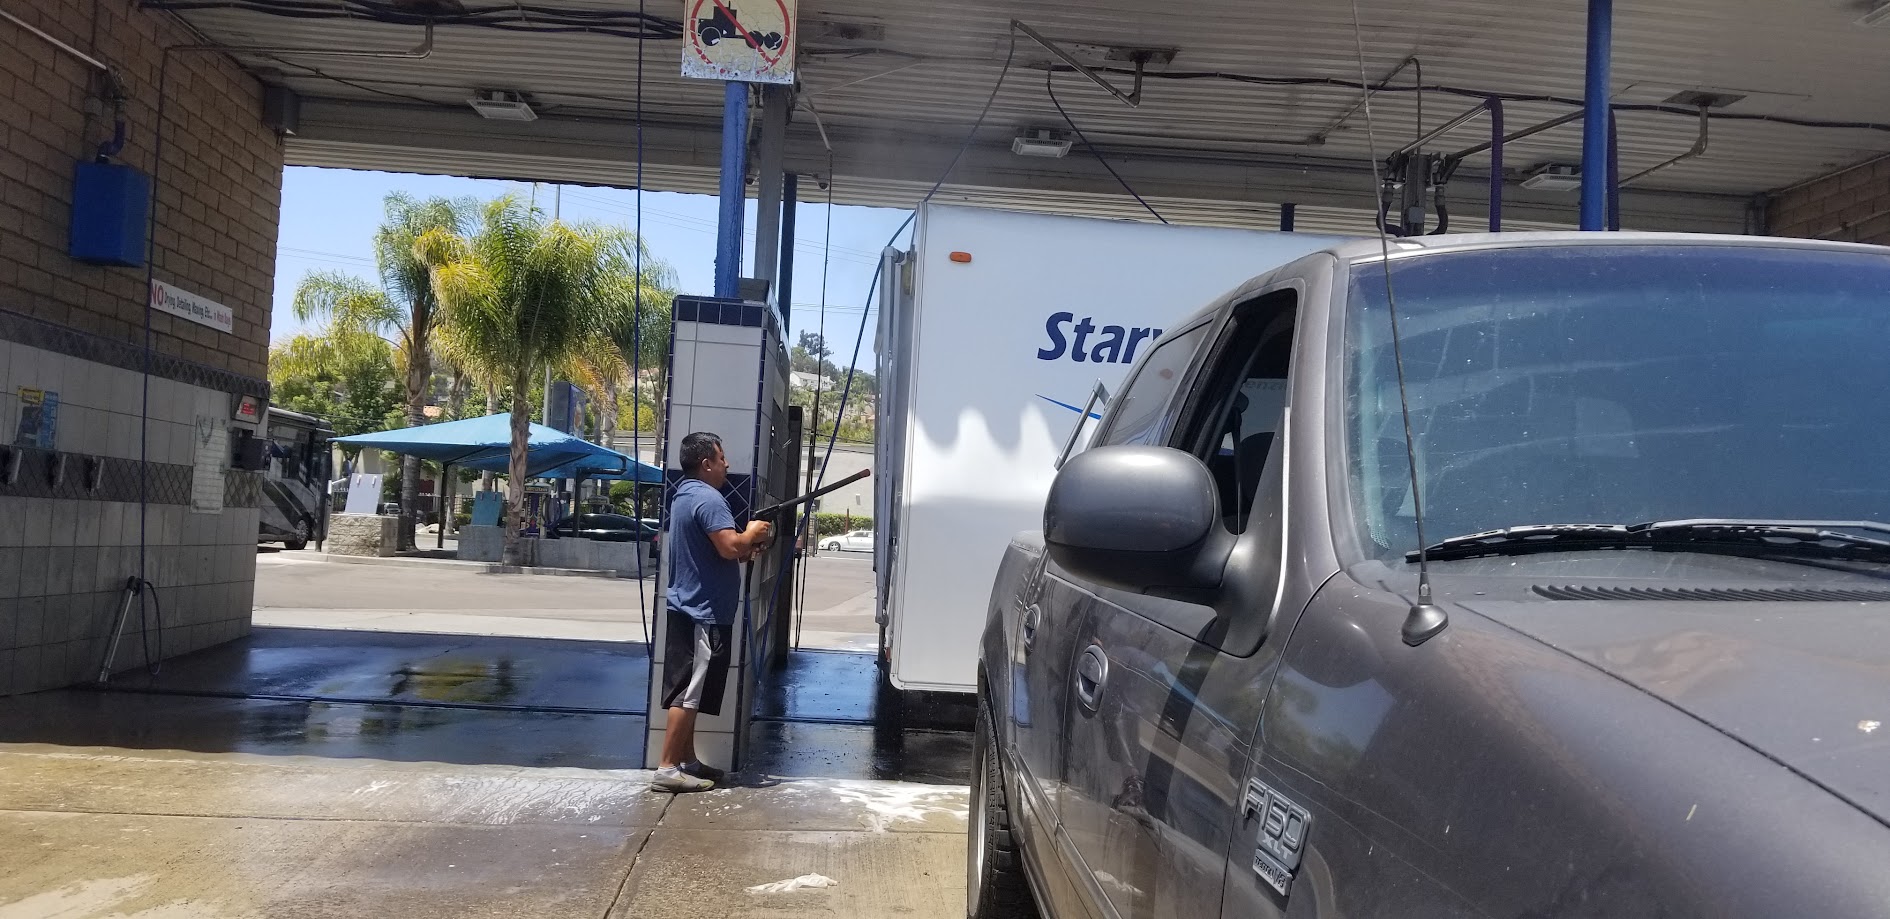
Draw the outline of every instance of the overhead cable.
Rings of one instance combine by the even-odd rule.
[[[1053,83],[1055,70],[1046,70],[1046,90],[1050,100],[1069,127],[1092,156],[1113,176],[1123,189],[1160,222],[1165,225],[1170,222],[1144,199],[1110,163],[1088,138],[1067,112],[1057,98]]]
[[[1273,77],[1222,71],[1165,71],[1146,73],[1146,78],[1152,80],[1220,80],[1250,85],[1292,87],[1319,86],[1378,94],[1429,92],[1480,100],[1494,97],[1504,102],[1539,103],[1580,107],[1585,104],[1580,98],[1543,94],[1500,92],[1446,85],[1422,84],[1391,86],[1341,78],[1319,77]],[[1710,116],[1719,120],[1765,122],[1812,128],[1869,130],[1890,133],[1890,123],[1796,118],[1787,116],[1715,111]],[[1616,103],[1611,107],[1618,112],[1645,112],[1698,118],[1696,106],[1649,103]],[[1132,69],[1105,66],[1092,68],[1095,72],[1122,75],[1134,74]],[[1053,70],[1075,72],[1061,65],[1051,65]]]
[[[682,21],[631,11],[583,9],[513,3],[470,5],[447,11],[378,0],[140,0],[141,8],[174,12],[237,10],[290,18],[317,20],[369,20],[381,23],[411,25],[475,26],[530,33],[594,33],[634,39],[680,40],[686,32]]]

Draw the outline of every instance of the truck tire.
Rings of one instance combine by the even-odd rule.
[[[1013,834],[1000,759],[994,747],[994,730],[987,706],[979,699],[974,738],[974,766],[971,777],[969,824],[967,838],[968,869],[967,886],[967,919],[1035,919],[1038,914],[1024,872],[1023,860]]]
[[[312,522],[306,518],[296,524],[295,535],[284,542],[285,548],[289,550],[302,550],[306,548],[312,536],[313,528]]]

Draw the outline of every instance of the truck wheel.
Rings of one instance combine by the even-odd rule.
[[[707,46],[713,46],[717,44],[723,36],[719,29],[712,27],[705,27],[700,30],[699,36],[703,44]]]
[[[967,842],[968,866],[967,919],[1035,919],[1037,911],[1025,877],[1023,863],[1013,834],[1001,765],[994,744],[993,725],[985,703],[979,699],[974,738],[974,766],[971,777],[969,822]]]
[[[295,534],[292,538],[285,540],[284,545],[287,550],[302,550],[306,548],[312,535],[312,523],[305,517],[302,521],[298,522],[295,528]]]

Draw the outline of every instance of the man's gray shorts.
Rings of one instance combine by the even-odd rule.
[[[705,625],[684,613],[669,609],[663,669],[664,687],[663,707],[692,709],[711,716],[720,714],[728,676],[731,628],[724,625]]]

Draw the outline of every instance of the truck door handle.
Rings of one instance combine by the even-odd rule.
[[[1041,611],[1039,605],[1033,603],[1024,610],[1020,626],[1020,634],[1022,649],[1026,655],[1033,651],[1035,639],[1041,616]]]
[[[1101,691],[1107,679],[1108,669],[1108,660],[1103,650],[1098,645],[1089,645],[1079,659],[1076,669],[1076,690],[1079,702],[1086,711],[1094,713],[1098,708]]]

